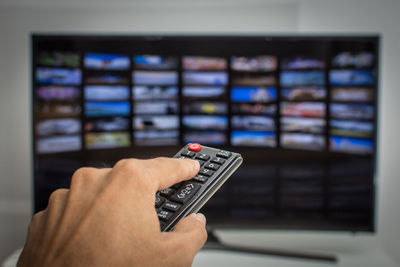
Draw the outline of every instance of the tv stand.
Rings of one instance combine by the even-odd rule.
[[[244,246],[229,244],[227,244],[220,240],[212,229],[207,229],[208,234],[208,238],[206,243],[203,249],[221,250],[237,252],[256,254],[269,255],[283,257],[288,257],[292,258],[313,260],[329,262],[330,263],[336,263],[337,259],[335,255],[321,254],[302,252],[288,250],[278,249],[264,248],[260,248]]]

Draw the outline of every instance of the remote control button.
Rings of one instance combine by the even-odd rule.
[[[226,151],[222,150],[220,150],[217,154],[218,157],[221,157],[227,159],[231,156],[231,152]]]
[[[210,156],[206,154],[202,153],[200,153],[196,155],[196,159],[200,159],[206,161],[210,159]]]
[[[176,190],[180,188],[182,184],[182,182],[175,184],[172,186],[170,187],[175,190]]]
[[[199,152],[201,149],[201,145],[197,143],[193,143],[189,145],[188,148],[189,150],[195,152]]]
[[[178,209],[182,206],[181,205],[173,202],[167,202],[161,207],[164,209],[166,209],[172,211],[176,212],[174,211],[180,210]]]
[[[221,165],[225,163],[225,160],[221,158],[215,157],[214,156],[211,160],[211,162],[216,163]]]
[[[157,195],[156,194],[155,201],[155,207],[158,208],[166,201],[166,199]]]
[[[196,154],[194,152],[187,150],[183,150],[185,151],[182,151],[181,155],[187,157],[191,158]]]
[[[199,174],[209,177],[213,175],[214,173],[214,172],[208,169],[201,169],[199,172]]]
[[[203,166],[205,162],[206,161],[204,161],[197,159],[198,163],[199,161],[200,166]]]
[[[201,185],[193,182],[186,182],[173,196],[172,194],[171,200],[175,202],[177,202],[183,204],[185,203],[193,197],[196,192],[200,189]]]
[[[176,191],[170,188],[165,188],[167,189],[162,190],[158,193],[160,193],[160,196],[168,197],[172,195],[172,194]]]
[[[204,167],[208,169],[210,169],[215,171],[219,169],[219,165],[215,163],[207,163]]]
[[[158,218],[164,221],[167,221],[172,217],[173,213],[168,211],[162,210],[160,211],[159,211],[157,215],[158,215]]]
[[[192,179],[194,180],[201,183],[205,183],[208,179],[206,176],[202,175],[197,175]]]

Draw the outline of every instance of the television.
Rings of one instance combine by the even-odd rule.
[[[33,34],[31,39],[32,51],[32,91],[34,182],[34,212],[46,208],[49,195],[57,188],[68,188],[72,173],[81,166],[108,167],[123,158],[149,158],[159,156],[173,156],[184,144],[195,142],[241,153],[244,159],[242,166],[202,209],[210,226],[218,228],[248,228],[374,231],[375,177],[377,149],[377,137],[379,37],[373,36],[145,36]]]

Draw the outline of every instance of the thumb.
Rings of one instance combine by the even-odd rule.
[[[172,233],[173,233],[180,242],[185,243],[192,255],[195,255],[203,246],[207,239],[206,223],[206,219],[204,215],[200,213],[196,214],[193,213],[179,221]]]

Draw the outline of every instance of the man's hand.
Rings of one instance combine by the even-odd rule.
[[[173,232],[165,233],[160,232],[159,221],[154,206],[156,192],[181,181],[190,179],[196,175],[199,170],[199,165],[197,161],[182,159],[157,158],[148,160],[128,159],[119,161],[112,169],[81,168],[74,173],[69,190],[65,189],[56,190],[50,197],[48,206],[45,210],[35,214],[30,224],[27,240],[17,266],[165,266],[190,266],[196,254],[206,241],[205,218],[199,214],[193,214],[181,220],[177,225]]]

